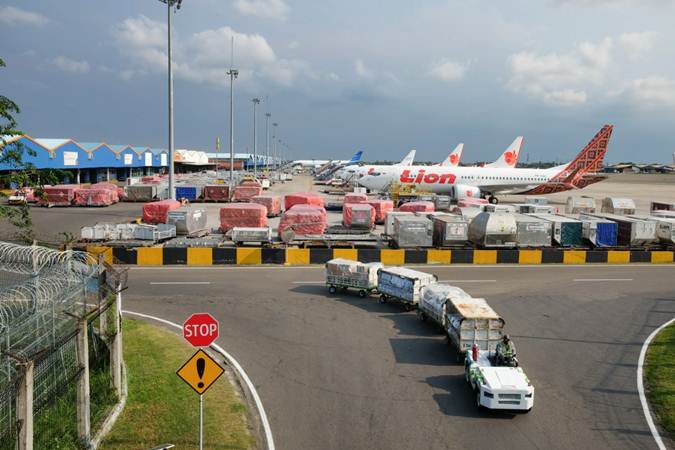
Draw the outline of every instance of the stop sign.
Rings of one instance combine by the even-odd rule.
[[[218,321],[213,318],[209,313],[198,313],[190,316],[184,323],[183,328],[184,338],[192,345],[196,347],[204,347],[208,346],[218,337],[219,331]]]

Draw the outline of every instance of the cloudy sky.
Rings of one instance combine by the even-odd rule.
[[[675,38],[675,0],[514,0],[507,2],[425,0],[374,2],[343,0],[184,0],[184,7],[174,16],[176,147],[212,150],[217,136],[228,143],[229,93],[226,72],[230,64],[230,38],[235,37],[235,64],[241,75],[236,82],[235,137],[237,151],[252,147],[252,97],[262,96],[261,113],[269,110],[294,158],[349,157],[357,149],[365,150],[365,159],[399,158],[415,147],[420,160],[441,160],[456,143],[465,142],[464,160],[493,160],[519,134],[526,136],[522,159],[563,161],[572,158],[605,122],[616,126],[607,161],[670,161],[675,147]],[[35,137],[67,137],[87,141],[166,147],[166,8],[157,0],[86,1],[0,0],[0,54],[9,67],[0,71],[0,89],[21,105],[20,127]]]

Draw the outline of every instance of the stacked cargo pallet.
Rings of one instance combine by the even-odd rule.
[[[267,215],[267,207],[256,203],[231,203],[223,206],[220,210],[220,230],[225,233],[236,227],[240,227],[259,228],[268,226]]]

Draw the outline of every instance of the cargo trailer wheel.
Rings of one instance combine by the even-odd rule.
[[[418,319],[423,322],[426,321],[426,316],[422,311],[418,310],[417,315],[418,315]]]
[[[387,302],[387,298],[386,295],[382,294],[379,299],[379,303],[382,303],[383,304]]]
[[[329,290],[328,288],[330,294],[335,294],[337,291],[336,287],[331,285],[330,287],[329,285]]]
[[[490,203],[495,205],[499,203],[499,202],[498,198],[494,196],[490,196],[488,200],[489,202]]]
[[[367,294],[365,290],[361,290],[359,291],[359,295],[361,298],[365,298]]]

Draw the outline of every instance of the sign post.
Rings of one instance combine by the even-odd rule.
[[[203,350],[199,349],[176,373],[182,379],[199,394],[199,449],[203,450],[203,394],[224,372],[223,368]],[[198,313],[192,315],[184,322],[183,329],[184,338],[195,347],[207,347],[219,336],[219,325],[217,320],[207,313]]]

